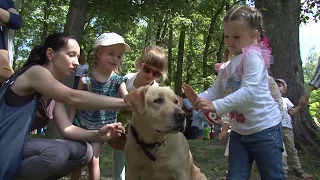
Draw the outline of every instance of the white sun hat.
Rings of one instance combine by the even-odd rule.
[[[125,48],[125,52],[129,52],[131,50],[130,46],[126,43],[125,42],[122,36],[121,36],[116,33],[112,32],[110,33],[104,33],[99,36],[96,40],[94,45],[94,49],[95,48],[99,46],[108,46],[118,44],[123,44]]]

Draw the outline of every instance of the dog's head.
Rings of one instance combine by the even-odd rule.
[[[131,92],[127,95],[124,98],[133,112],[133,117],[132,121],[135,126],[144,124],[144,127],[150,128],[156,132],[161,133],[176,133],[180,131],[183,132],[185,128],[186,124],[185,112],[181,108],[181,99],[168,87],[147,86],[143,86],[138,89]]]

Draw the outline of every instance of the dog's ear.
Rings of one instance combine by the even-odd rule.
[[[183,107],[184,109],[183,98],[177,95],[176,96],[178,100],[179,104],[179,105],[183,110]]]
[[[124,96],[124,99],[132,110],[133,111],[138,113],[139,114],[143,114],[145,110],[145,95],[148,90],[150,86],[148,85],[146,86],[144,86],[137,89]]]

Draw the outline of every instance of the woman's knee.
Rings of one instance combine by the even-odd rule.
[[[69,152],[67,148],[62,144],[56,144],[44,151],[39,155],[42,160],[47,161],[49,168],[52,172],[56,172],[62,169],[65,165],[68,160],[69,156]]]
[[[78,164],[79,167],[83,167],[87,165],[92,160],[93,156],[93,151],[92,147],[89,143],[85,142],[72,142],[75,144],[75,148],[71,150],[70,149],[71,157],[71,162],[72,160],[74,164]]]

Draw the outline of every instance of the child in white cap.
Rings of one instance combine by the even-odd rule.
[[[84,90],[107,96],[116,97],[122,97],[128,93],[127,91],[125,82],[127,78],[118,74],[118,68],[125,53],[130,51],[130,47],[121,36],[115,33],[104,33],[99,36],[95,42],[94,47],[92,64],[91,64],[89,72],[82,75],[78,86],[78,90]],[[116,122],[116,116],[117,118],[116,110],[112,109],[100,110],[97,111],[93,110],[79,110],[71,109],[70,114],[70,119],[72,122],[75,118],[79,123],[80,127],[89,130],[97,130],[107,124]],[[99,156],[103,143],[99,142],[90,142],[93,149],[93,158],[89,165],[89,176],[91,180],[100,180]],[[79,179],[81,176],[81,170],[72,174],[72,179]]]
[[[288,167],[287,161],[285,160],[283,161],[283,165],[284,173],[287,174],[287,170],[292,168],[293,173],[303,179],[312,179],[313,177],[312,175],[305,173],[302,169],[297,150],[295,147],[294,136],[291,116],[292,116],[299,112],[306,104],[305,105],[303,101],[300,101],[298,106],[294,107],[294,104],[286,97],[282,97],[283,101],[283,105],[282,107],[284,112],[286,112],[283,116],[282,123],[283,139],[287,153],[287,157],[289,164],[289,168]],[[276,79],[278,86],[282,96],[284,96],[287,90],[287,84],[284,79]]]

